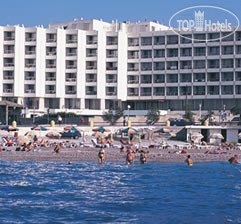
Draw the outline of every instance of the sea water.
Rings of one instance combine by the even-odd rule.
[[[0,223],[168,223],[172,224],[191,223],[212,223],[241,223],[241,165],[231,165],[226,162],[210,163],[196,163],[191,168],[184,163],[150,163],[143,165],[136,163],[130,167],[121,162],[110,162],[100,165],[95,162],[73,162],[69,164],[65,162],[32,162],[0,161]]]

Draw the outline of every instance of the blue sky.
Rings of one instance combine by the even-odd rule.
[[[75,18],[79,18],[83,17],[84,19],[97,18],[101,18],[106,21],[116,20],[121,21],[129,20],[134,22],[138,20],[144,21],[145,19],[150,20],[157,20],[167,25],[170,17],[177,11],[186,7],[197,5],[212,5],[222,7],[233,12],[241,19],[241,2],[238,0],[13,0],[9,1],[5,0],[0,2],[0,25],[24,24],[26,26],[42,25],[46,26],[50,23],[55,22],[69,21]]]

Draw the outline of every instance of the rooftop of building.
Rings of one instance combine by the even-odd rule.
[[[148,21],[140,22],[142,21],[133,22],[127,21],[119,22],[113,19],[111,23],[103,21],[102,19],[95,19],[85,20],[82,18],[79,19],[75,19],[72,21],[63,22],[59,23],[55,23],[49,24],[49,28],[54,28],[73,29],[88,30],[92,30],[96,31],[101,30],[116,32],[118,31],[133,32],[144,32],[157,31],[168,30],[169,28],[170,27],[161,24],[157,21]]]

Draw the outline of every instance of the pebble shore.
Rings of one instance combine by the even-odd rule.
[[[0,160],[4,160],[27,161],[29,160],[34,161],[98,161],[98,153],[99,149],[90,147],[81,147],[77,148],[60,149],[60,153],[55,153],[52,148],[40,148],[33,151],[27,152],[21,152],[12,150],[0,152]],[[148,162],[183,162],[186,158],[188,154],[190,154],[194,162],[204,162],[227,161],[231,157],[236,154],[241,158],[241,151],[237,150],[220,151],[220,154],[205,154],[205,150],[190,150],[187,154],[183,154],[177,153],[171,150],[149,149],[149,153],[147,154]],[[125,162],[126,153],[122,152],[117,148],[105,148],[106,156],[106,161],[121,161]],[[135,162],[138,162],[140,154],[137,152],[135,155]]]

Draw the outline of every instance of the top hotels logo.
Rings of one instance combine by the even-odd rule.
[[[195,6],[183,9],[177,12],[171,17],[169,21],[169,25],[175,33],[185,38],[190,39],[186,34],[189,32],[209,32],[218,33],[223,32],[226,34],[218,35],[213,35],[209,38],[201,39],[197,39],[197,41],[212,41],[230,36],[238,29],[239,24],[239,20],[237,16],[232,12],[226,9],[214,6]]]

